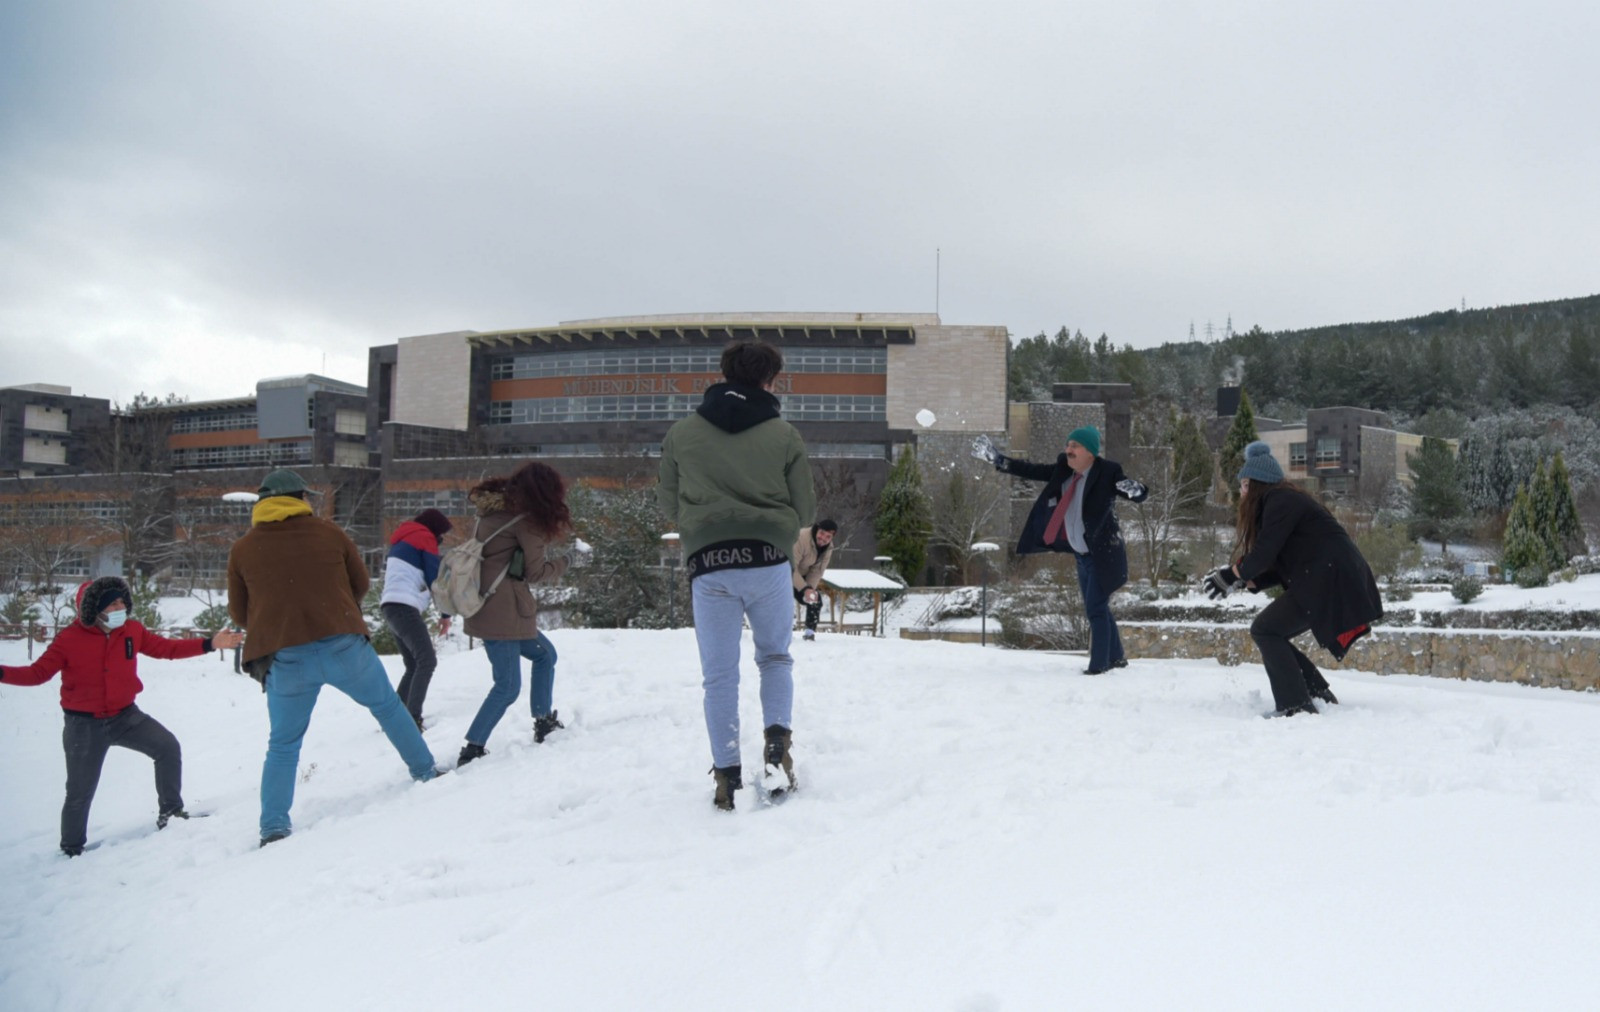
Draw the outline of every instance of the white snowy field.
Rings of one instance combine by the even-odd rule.
[[[334,691],[324,694],[305,745],[293,838],[257,849],[257,785],[267,726],[261,691],[217,657],[142,662],[142,706],[182,739],[188,806],[215,814],[158,832],[149,760],[113,749],[90,820],[91,852],[70,861],[56,851],[63,771],[57,686],[0,688],[0,1008],[17,1010],[624,1009],[1583,1009],[1600,1007],[1600,978],[1587,954],[1600,930],[1599,696],[1505,685],[1333,672],[1341,704],[1320,716],[1262,721],[1270,697],[1261,667],[1139,660],[1115,676],[1083,677],[1083,657],[840,636],[797,644],[795,753],[804,788],[788,805],[761,810],[749,789],[732,815],[713,811],[693,633],[558,630],[557,703],[568,728],[535,747],[523,697],[495,733],[488,757],[430,784],[413,784],[368,714]],[[446,654],[430,696],[428,742],[450,762],[490,677],[482,651]],[[747,769],[758,761],[761,722],[750,674],[743,700]],[[5,642],[0,662],[24,661],[24,645]]]

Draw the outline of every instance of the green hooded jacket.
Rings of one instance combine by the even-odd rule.
[[[815,500],[812,477],[803,439],[795,428],[779,416],[777,399],[766,391],[741,385],[722,382],[709,388],[695,414],[674,423],[663,442],[657,497],[664,515],[679,530],[684,559],[710,545],[729,540],[760,540],[789,556],[801,527],[814,522]]]

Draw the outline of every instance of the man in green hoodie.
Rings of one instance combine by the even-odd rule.
[[[331,685],[369,709],[417,781],[436,776],[435,760],[371,645],[360,604],[369,586],[369,574],[356,546],[338,525],[315,515],[304,497],[310,490],[298,473],[280,468],[264,477],[252,515],[252,528],[231,547],[227,570],[230,618],[246,631],[242,661],[263,681],[270,723],[269,743],[261,777],[261,846],[288,836],[301,745],[322,686]]]
[[[794,663],[789,652],[793,621],[789,554],[801,527],[812,522],[816,500],[803,438],[780,414],[779,402],[771,391],[784,362],[778,348],[757,342],[736,342],[725,349],[720,360],[725,382],[709,386],[696,413],[674,424],[663,441],[658,498],[667,519],[678,527],[691,584],[696,633],[703,674],[704,708],[716,782],[714,803],[720,810],[734,810],[734,792],[742,787],[738,702],[740,650],[743,623],[749,620],[760,677],[764,728],[763,785],[771,796],[797,787],[790,753]]]

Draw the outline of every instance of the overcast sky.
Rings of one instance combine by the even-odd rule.
[[[938,308],[946,323],[1005,324],[1018,337],[1067,326],[1142,348],[1225,325],[1279,329],[1595,294],[1600,274],[1600,20],[1594,0],[1500,4],[1351,0],[944,2],[405,0],[10,0],[0,13],[0,385],[47,381],[123,401],[140,391],[202,399],[251,393],[257,377],[316,372],[364,384],[367,347],[417,333],[541,326],[575,318],[644,313],[768,311],[933,311],[936,249],[942,250]]]

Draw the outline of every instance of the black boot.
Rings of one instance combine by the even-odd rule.
[[[1333,693],[1328,685],[1325,684],[1319,689],[1311,691],[1311,696],[1326,703],[1337,705],[1339,701]]]
[[[735,811],[734,793],[742,788],[742,767],[738,765],[727,767],[715,767],[710,771],[715,778],[716,787],[714,797],[714,804],[718,809],[726,811]]]
[[[463,746],[458,755],[457,767],[463,766],[472,761],[488,754],[484,746],[469,742]]]
[[[564,729],[565,725],[558,720],[558,711],[552,710],[549,715],[535,718],[534,725],[534,743],[542,743],[550,733],[557,729]]]
[[[1266,718],[1290,717],[1299,714],[1316,714],[1320,712],[1314,704],[1308,699],[1304,704],[1293,705],[1262,715]]]
[[[176,818],[188,820],[190,816],[185,809],[180,808],[167,812],[159,813],[157,823],[157,829],[161,830],[165,828],[170,820]]]

